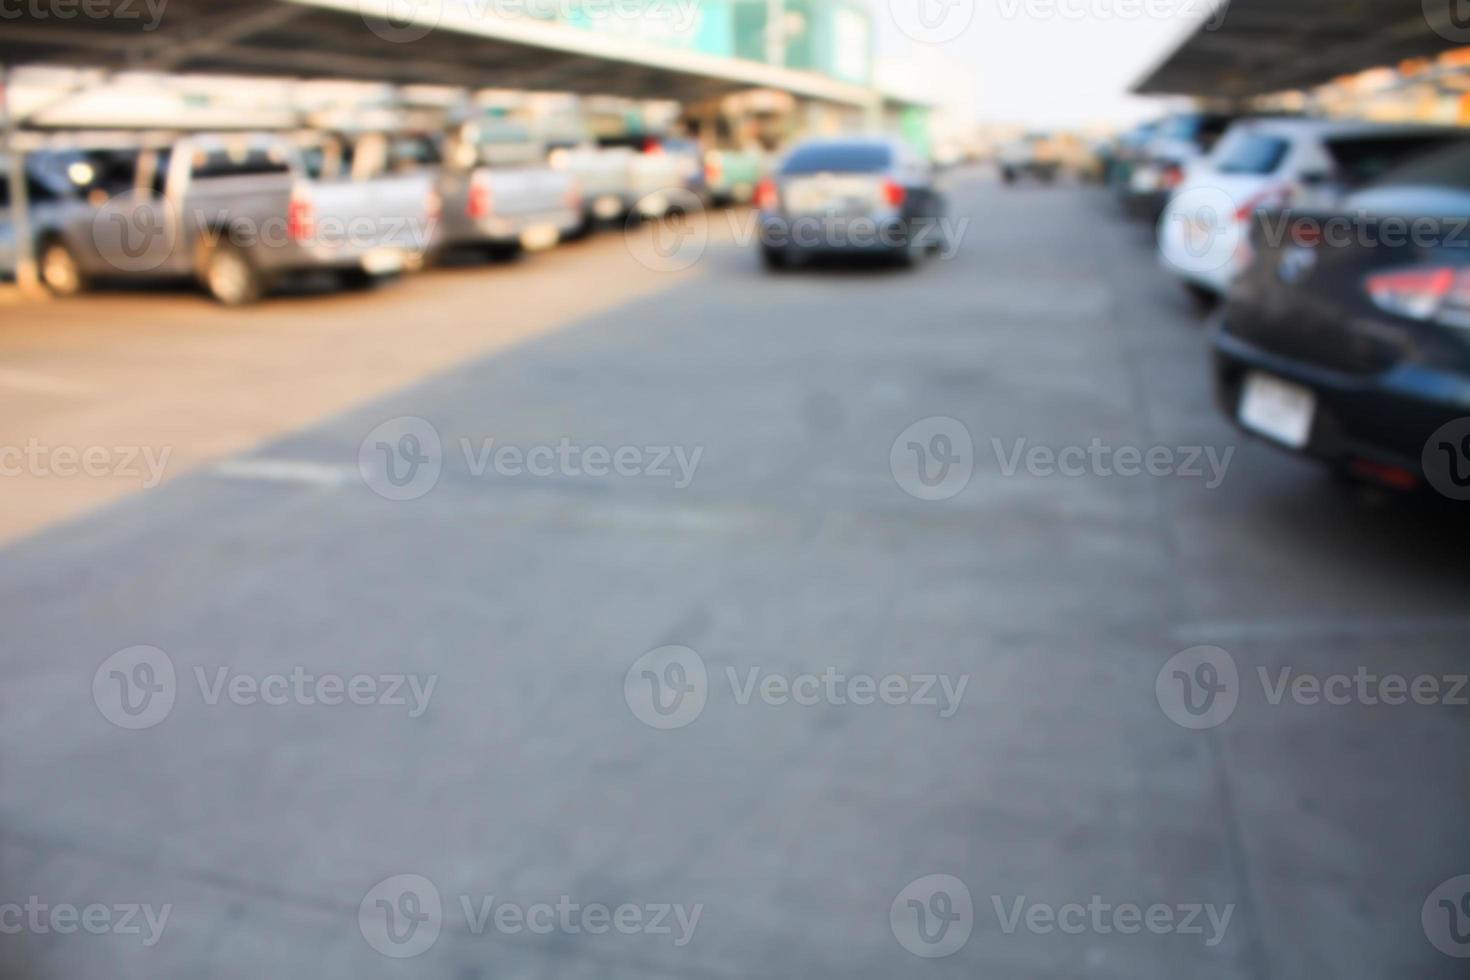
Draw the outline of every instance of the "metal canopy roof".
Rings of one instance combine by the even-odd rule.
[[[10,66],[42,64],[129,70],[320,78],[620,95],[629,97],[697,100],[752,88],[772,88],[803,97],[864,106],[875,98],[872,90],[811,73],[669,47],[633,38],[583,30],[563,24],[494,15],[490,4],[473,0],[447,0],[413,5],[422,20],[389,19],[405,5],[387,0],[170,0],[154,29],[145,31],[146,10],[143,3],[103,0],[115,16],[58,19],[26,3],[0,26],[0,62]]]
[[[1317,86],[1340,76],[1416,57],[1434,55],[1459,46],[1452,38],[1470,39],[1470,29],[1452,24],[1451,11],[1457,0],[1420,3],[1415,0],[1229,0],[1227,8],[1189,37],[1133,88],[1136,93],[1148,95],[1178,94],[1225,98],[1243,98]]]

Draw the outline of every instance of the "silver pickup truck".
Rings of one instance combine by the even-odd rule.
[[[435,198],[426,181],[391,186],[337,179],[310,180],[297,147],[281,136],[243,135],[191,136],[168,147],[144,148],[129,155],[126,172],[113,174],[110,183],[82,182],[80,189],[88,205],[41,232],[37,242],[42,280],[56,294],[80,293],[92,279],[195,278],[219,301],[232,306],[255,301],[287,275],[314,270],[335,272],[348,284],[360,284],[410,268],[433,243]],[[111,157],[114,172],[122,167]]]
[[[582,229],[584,200],[580,185],[571,175],[548,167],[544,146],[522,126],[496,119],[465,122],[454,128],[443,143],[444,159],[438,187],[442,203],[442,240],[447,247],[479,247],[493,257],[506,257],[522,249],[533,251],[548,249]]]

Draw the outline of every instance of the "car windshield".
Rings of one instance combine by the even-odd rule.
[[[1238,138],[1232,139],[1219,150],[1220,157],[1215,168],[1219,173],[1245,175],[1268,175],[1278,171],[1290,148],[1290,143],[1283,138],[1261,134],[1245,134]]]
[[[829,172],[842,173],[880,173],[892,165],[892,150],[885,145],[870,143],[833,143],[809,145],[796,150],[788,159],[782,169],[784,175],[795,176]]]

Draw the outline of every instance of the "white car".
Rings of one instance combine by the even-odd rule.
[[[1207,301],[1224,294],[1249,260],[1248,241],[1256,212],[1289,206],[1295,209],[1318,210],[1335,208],[1344,195],[1409,156],[1470,136],[1466,131],[1439,127],[1407,126],[1327,119],[1262,118],[1241,121],[1232,126],[1209,157],[1192,167],[1165,207],[1158,229],[1158,248],[1162,264],[1177,275],[1198,298]]]

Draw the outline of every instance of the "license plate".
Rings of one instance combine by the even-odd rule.
[[[1295,449],[1304,449],[1309,440],[1316,407],[1316,396],[1311,390],[1265,374],[1253,373],[1247,378],[1239,407],[1238,419],[1244,427]]]
[[[405,257],[401,250],[395,249],[373,249],[364,254],[361,263],[362,269],[370,275],[382,275],[400,272],[405,268]]]
[[[645,197],[640,201],[639,208],[644,217],[655,218],[661,218],[669,211],[669,201],[663,194],[652,194]]]
[[[1142,169],[1134,172],[1131,180],[1132,188],[1135,192],[1146,193],[1152,192],[1158,189],[1160,184],[1160,177],[1153,169]]]
[[[605,220],[615,218],[622,213],[622,200],[614,195],[605,195],[594,201],[593,210],[595,216]]]
[[[559,231],[555,225],[547,223],[528,226],[521,232],[520,239],[522,247],[528,251],[540,251],[552,248],[556,245],[559,239]]]

